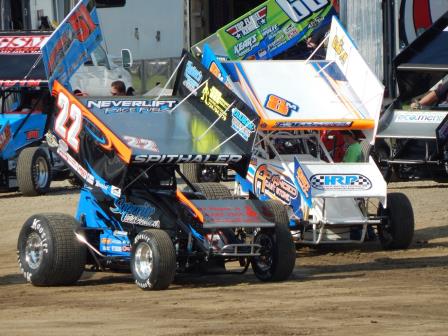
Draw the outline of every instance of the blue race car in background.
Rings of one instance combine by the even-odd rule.
[[[41,53],[40,48],[49,37],[49,32],[0,33],[1,41],[0,50],[0,191],[9,191],[18,188],[26,196],[33,196],[45,193],[48,189],[53,178],[67,178],[68,170],[57,157],[49,152],[45,143],[44,139],[53,109],[54,103],[48,88],[48,84],[41,59]]]

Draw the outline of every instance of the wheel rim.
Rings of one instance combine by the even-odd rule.
[[[153,267],[153,253],[151,248],[148,243],[142,242],[136,247],[135,258],[135,270],[139,278],[144,279],[148,279],[152,273]]]
[[[45,188],[47,184],[49,176],[48,167],[46,160],[42,157],[38,157],[35,162],[35,167],[34,176],[37,188]]]
[[[261,245],[260,256],[254,258],[255,263],[261,271],[265,272],[271,269],[273,262],[273,246],[274,244],[271,236],[264,233],[259,233],[255,239],[255,243]]]
[[[37,233],[33,232],[28,237],[26,243],[25,252],[25,256],[26,262],[31,269],[37,269],[40,265],[42,261],[43,257],[43,252],[42,239]]]

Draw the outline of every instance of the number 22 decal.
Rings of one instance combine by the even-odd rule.
[[[65,94],[61,93],[58,96],[57,104],[60,110],[60,111],[55,121],[55,132],[64,140],[68,143],[68,144],[76,153],[79,152],[79,134],[81,130],[82,124],[82,113],[79,107],[75,104],[70,104],[69,98]],[[67,124],[69,119],[73,122],[67,127]]]

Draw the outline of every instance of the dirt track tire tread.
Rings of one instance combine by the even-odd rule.
[[[216,182],[210,182],[206,183],[193,183],[193,185],[197,191],[201,192],[208,200],[231,199],[233,199],[233,196],[230,190],[226,186]]]
[[[19,189],[24,196],[37,196],[45,193],[48,191],[51,181],[51,167],[48,159],[44,151],[38,147],[29,147],[22,150],[19,155],[17,162],[16,172],[17,178],[17,182]],[[48,180],[46,186],[40,188],[36,185],[36,181],[34,179],[34,172],[33,172],[35,160],[40,156],[44,158],[47,165],[48,171]]]
[[[184,164],[182,164],[181,168],[182,172],[187,179],[190,183],[200,183],[200,172],[201,168],[200,164],[188,163]]]
[[[19,266],[26,279],[34,285],[43,286],[71,285],[77,282],[81,276],[84,270],[86,258],[86,248],[82,243],[78,241],[74,233],[77,223],[74,218],[66,214],[52,213],[45,213],[31,216],[24,224],[19,235],[18,244],[18,258]],[[26,263],[24,253],[27,237],[33,232],[37,232],[45,240],[48,245],[48,250],[44,257],[38,270],[32,270]]]
[[[162,290],[167,289],[174,280],[176,269],[176,255],[173,243],[169,235],[165,231],[157,229],[143,230],[135,238],[131,264],[131,270],[136,283],[141,289],[148,290]],[[143,242],[143,241],[149,244],[153,254],[153,270],[148,279],[140,279],[135,271],[135,250],[139,243]]]
[[[371,151],[371,146],[370,142],[366,139],[362,139],[360,143],[362,155],[362,162],[368,162]]]

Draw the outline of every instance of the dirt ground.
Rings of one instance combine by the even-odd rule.
[[[319,249],[302,248],[298,250],[295,270],[290,280],[282,283],[260,283],[250,271],[244,275],[183,277],[165,291],[147,293],[137,288],[129,274],[85,273],[78,286],[50,288],[34,287],[26,283],[19,272],[16,260],[16,242],[21,225],[30,215],[41,212],[62,212],[74,214],[79,191],[62,183],[56,185],[48,196],[33,198],[22,198],[18,193],[0,194],[1,231],[0,240],[0,335],[132,335],[324,335],[448,335],[448,185],[423,182],[393,183],[389,189],[407,194],[413,203],[416,223],[414,242],[410,250],[389,252],[382,251],[378,243],[374,242],[360,246]]]

